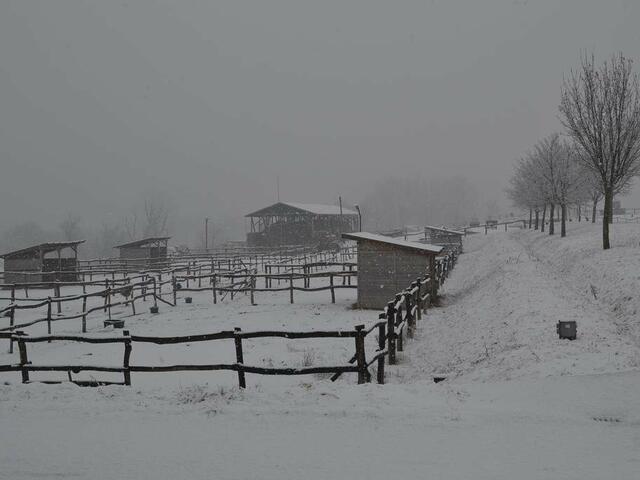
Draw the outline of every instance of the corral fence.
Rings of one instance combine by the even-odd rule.
[[[8,338],[19,345],[19,364],[0,365],[0,372],[21,372],[23,384],[31,382],[30,373],[46,371],[67,372],[69,381],[90,386],[113,384],[131,385],[131,373],[148,373],[190,371],[211,371],[224,370],[237,372],[239,388],[246,388],[246,374],[281,375],[334,374],[330,379],[335,380],[345,373],[356,373],[359,385],[371,381],[370,367],[376,364],[376,381],[381,384],[385,383],[385,363],[392,365],[397,364],[397,352],[404,351],[404,337],[413,338],[418,322],[434,300],[432,293],[442,285],[455,265],[458,257],[458,252],[451,252],[440,260],[435,278],[419,278],[406,289],[395,296],[378,316],[378,321],[366,326],[360,324],[349,330],[313,331],[279,331],[275,330],[243,332],[240,328],[207,334],[169,337],[159,337],[132,335],[126,329],[121,337],[94,337],[63,335],[30,336],[21,331],[9,332],[0,332],[0,338]],[[328,338],[353,339],[355,353],[347,363],[342,365],[311,366],[298,368],[290,367],[271,367],[248,365],[244,363],[243,342],[258,338],[283,338],[292,340],[301,339]],[[220,340],[233,340],[235,347],[235,361],[228,363],[204,364],[143,365],[131,365],[130,360],[134,344],[147,344],[166,345]],[[31,362],[27,346],[32,343],[59,342],[77,342],[94,344],[121,343],[124,348],[122,365],[115,366],[78,364],[74,365],[39,365]],[[73,380],[72,375],[83,371],[123,373],[123,382],[110,382]],[[377,349],[367,358],[364,339],[374,331],[377,335]],[[59,381],[45,381],[49,383],[59,383]]]

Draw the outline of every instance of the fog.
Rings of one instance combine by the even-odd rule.
[[[475,216],[508,212],[512,209],[504,194],[514,161],[543,136],[561,128],[557,115],[562,75],[578,65],[581,48],[593,52],[601,59],[617,51],[640,61],[640,1],[556,1],[320,1],[38,1],[0,1],[0,234],[24,222],[34,222],[50,233],[69,215],[81,218],[83,232],[99,232],[142,208],[146,198],[162,198],[170,213],[169,232],[177,242],[196,246],[201,239],[203,218],[211,217],[218,239],[243,239],[245,214],[276,201],[278,192],[282,200],[309,203],[336,203],[339,195],[348,204],[374,205],[378,186],[392,181],[410,188],[445,182],[463,186]],[[625,206],[640,207],[639,188],[622,201]],[[376,225],[363,207],[364,225]]]

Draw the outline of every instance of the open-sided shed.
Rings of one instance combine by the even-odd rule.
[[[168,240],[172,237],[148,237],[142,239],[115,246],[120,251],[119,255],[120,259],[133,266],[142,268],[152,264],[165,261],[167,256],[167,248]]]
[[[83,240],[75,241],[47,242],[6,253],[0,256],[4,261],[4,276],[3,280],[5,284],[16,283],[35,283],[55,281],[77,281],[77,246],[85,241]]]
[[[343,238],[357,241],[358,249],[358,306],[362,308],[381,309],[398,293],[409,287],[418,277],[423,278],[428,275],[435,279],[436,267],[436,257],[443,249],[439,246],[407,241],[400,239],[364,232],[342,234]]]
[[[356,231],[358,227],[359,218],[358,213],[352,210],[333,205],[290,203],[292,202],[280,202],[246,215],[250,220],[250,231],[247,235],[247,245],[252,246],[269,246],[315,244],[324,242],[329,235],[339,238],[340,233]]]
[[[424,238],[420,240],[422,242],[443,247],[447,250],[454,249],[462,250],[464,232],[433,226],[424,226]]]

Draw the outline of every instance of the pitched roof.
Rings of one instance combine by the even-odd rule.
[[[424,226],[425,230],[431,230],[456,235],[464,235],[464,232],[439,227],[429,226]]]
[[[437,254],[443,250],[443,247],[434,245],[412,242],[386,236],[365,232],[357,232],[353,233],[343,233],[342,238],[354,240],[364,240],[377,242],[426,253]]]
[[[336,205],[312,204],[289,202],[277,202],[277,203],[246,215],[246,217],[270,216],[270,211],[274,210],[286,208],[297,210],[301,213],[320,215],[341,215],[340,207]],[[342,207],[342,215],[357,215],[356,211]]]
[[[85,242],[85,240],[79,240],[75,241],[46,242],[17,250],[0,255],[0,258],[4,258],[16,256],[28,253],[32,251],[38,251],[42,250],[44,254],[61,249],[69,247],[74,247],[80,244]]]
[[[141,247],[147,244],[169,240],[172,237],[149,237],[134,241],[119,245],[112,247],[115,248],[124,248]]]

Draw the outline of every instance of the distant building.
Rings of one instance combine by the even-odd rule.
[[[344,232],[351,232],[357,230],[359,225],[359,214],[352,210],[333,205],[290,203],[292,202],[280,202],[246,215],[250,220],[250,231],[247,235],[247,245],[254,246],[302,245],[319,244],[332,238],[339,239],[339,235]]]
[[[424,238],[419,240],[421,242],[444,247],[447,250],[458,249],[462,249],[464,232],[443,228],[431,226],[424,226]]]
[[[113,247],[119,249],[119,258],[132,267],[144,268],[151,266],[155,263],[164,262],[167,257],[167,248],[168,240],[172,237],[149,237],[130,242]]]
[[[4,261],[4,284],[17,283],[34,283],[60,281],[77,281],[77,248],[84,240],[43,243],[6,253],[0,256]]]
[[[435,266],[436,256],[442,252],[443,248],[438,246],[408,241],[365,232],[343,233],[343,238],[357,241],[358,259],[358,304],[359,308],[381,309],[399,293],[410,286],[412,282],[429,275],[435,278]]]

